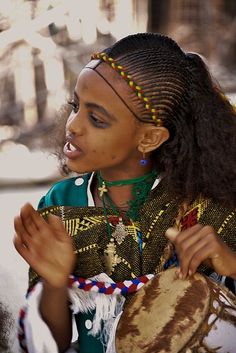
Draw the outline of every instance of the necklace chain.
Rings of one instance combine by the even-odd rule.
[[[98,189],[101,200],[102,200],[104,215],[106,219],[107,231],[109,238],[111,237],[111,230],[108,218],[106,201],[110,208],[112,209],[113,213],[119,216],[119,225],[121,229],[121,223],[124,217],[130,218],[134,221],[138,221],[140,207],[144,204],[152,187],[153,183],[157,176],[157,172],[154,170],[149,173],[137,178],[128,179],[124,180],[112,181],[105,181],[101,176],[100,172],[97,172],[98,184]],[[110,197],[108,187],[117,186],[122,186],[125,185],[133,185],[132,189],[132,193],[133,199],[127,202],[128,210],[122,212],[123,215],[121,217],[121,213]],[[114,233],[116,235],[117,228]]]
[[[121,180],[111,181],[105,181],[102,177],[100,173],[101,172],[97,172],[98,182],[99,180],[99,186],[101,186],[105,185],[105,187],[118,186],[131,185],[139,183],[151,178],[154,179],[157,177],[157,173],[156,170],[152,170],[150,173],[143,175],[139,177]]]

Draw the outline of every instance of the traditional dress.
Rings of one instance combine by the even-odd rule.
[[[164,182],[155,182],[148,198],[140,210],[140,217],[137,222],[127,218],[123,221],[108,208],[106,217],[103,208],[95,207],[90,188],[93,175],[88,174],[83,176],[66,179],[55,184],[39,202],[39,208],[42,215],[46,218],[49,213],[60,216],[68,232],[72,236],[77,256],[76,266],[71,277],[69,293],[71,304],[71,308],[75,316],[79,339],[79,353],[86,353],[115,352],[114,339],[115,328],[123,307],[132,294],[157,273],[171,266],[177,265],[177,258],[173,248],[164,235],[166,230],[178,221],[180,229],[185,229],[199,222],[204,225],[212,225],[218,234],[228,245],[232,249],[236,252],[236,239],[235,235],[236,223],[235,210],[223,206],[213,201],[200,198],[187,208],[179,220],[179,204],[175,198],[171,197]],[[46,325],[40,318],[37,302],[40,298],[41,286],[38,275],[30,268],[29,279],[29,288],[33,288],[28,295],[28,303],[22,312],[20,324],[21,328],[20,339],[23,351],[28,347],[29,353],[55,353],[55,343]],[[201,265],[198,270],[208,275],[216,276],[211,269]],[[111,237],[107,236],[107,221],[112,229]],[[39,324],[44,327],[39,331]]]

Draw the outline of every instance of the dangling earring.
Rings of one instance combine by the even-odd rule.
[[[147,165],[148,161],[145,157],[145,152],[143,152],[143,157],[140,161],[140,165],[144,166]]]

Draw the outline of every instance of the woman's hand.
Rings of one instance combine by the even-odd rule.
[[[75,261],[75,255],[73,249],[72,240],[66,231],[62,222],[59,217],[53,215],[49,215],[48,222],[29,204],[25,204],[22,208],[19,216],[15,217],[14,224],[16,235],[15,233],[14,242],[15,248],[26,261],[44,280],[50,286],[57,288],[67,286],[68,278],[73,269]]]
[[[180,264],[179,273],[179,278],[185,278],[195,273],[199,265],[203,262],[207,263],[211,267],[219,274],[229,276],[236,279],[236,255],[219,237],[211,226],[204,226],[200,224],[197,224],[183,231],[179,232],[174,228],[169,228],[166,232],[167,238],[174,244]]]

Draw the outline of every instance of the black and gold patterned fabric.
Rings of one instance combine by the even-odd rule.
[[[77,255],[77,261],[73,274],[83,277],[88,278],[100,273],[105,272],[115,281],[120,281],[149,273],[157,273],[161,271],[166,260],[166,249],[168,242],[165,236],[166,230],[174,224],[179,212],[180,203],[169,194],[166,186],[161,182],[155,189],[151,191],[150,196],[140,210],[140,220],[137,222],[128,221],[125,225],[128,235],[120,244],[113,239],[109,239],[107,234],[106,219],[102,208],[88,207],[52,206],[39,211],[45,219],[50,212],[61,217],[65,225],[66,229],[73,239],[75,251]],[[235,210],[223,206],[211,200],[200,199],[190,205],[181,217],[180,224],[180,228],[184,229],[198,223],[205,225],[211,225],[232,250],[236,251],[236,223]],[[107,209],[108,218],[109,222],[114,229],[117,222],[117,216],[113,214],[111,209]],[[30,288],[38,279],[37,274],[30,268],[29,279]],[[200,266],[199,270],[204,273],[209,274],[213,271],[204,266]],[[139,249],[138,233],[142,233],[142,253]]]

